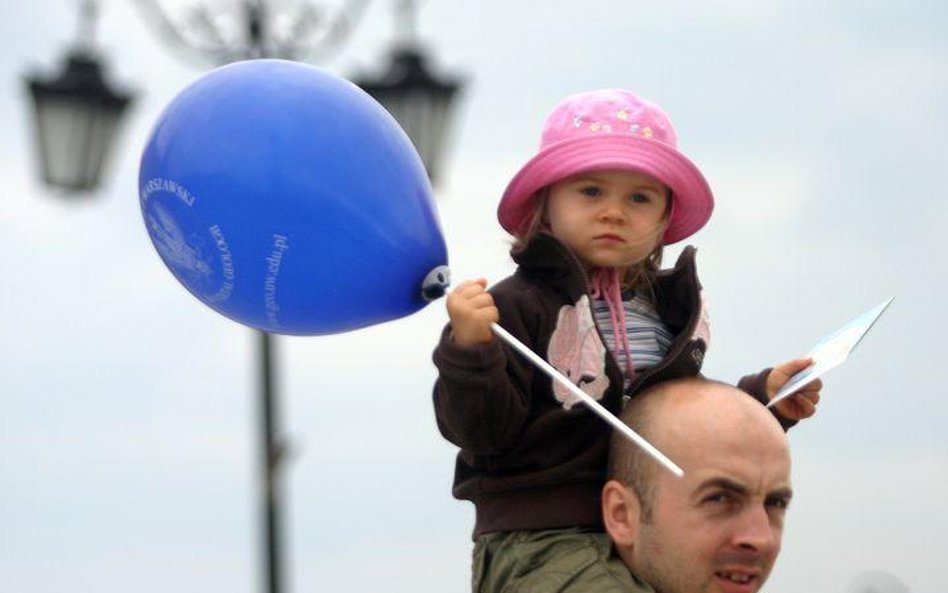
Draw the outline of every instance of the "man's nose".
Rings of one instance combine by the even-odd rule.
[[[734,546],[746,549],[752,549],[762,553],[771,553],[780,549],[781,527],[775,524],[764,506],[750,506],[741,514],[734,537]]]

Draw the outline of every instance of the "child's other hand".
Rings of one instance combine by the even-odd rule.
[[[820,379],[816,379],[798,390],[792,395],[783,399],[774,406],[782,417],[792,420],[799,420],[807,418],[815,414],[823,384]],[[768,399],[772,399],[779,389],[796,373],[803,370],[813,362],[811,358],[801,358],[782,363],[774,368],[767,378],[766,387]]]
[[[491,329],[491,323],[499,321],[499,313],[492,296],[486,290],[487,282],[485,278],[463,282],[450,292],[447,298],[446,303],[452,329],[452,337],[455,343],[462,346],[471,346],[477,344],[490,342],[493,336]]]

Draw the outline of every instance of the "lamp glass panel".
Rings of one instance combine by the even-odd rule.
[[[49,96],[37,99],[37,125],[45,180],[53,186],[76,190],[91,189],[97,186],[105,157],[116,130],[121,110],[93,102],[69,100],[62,98]]]

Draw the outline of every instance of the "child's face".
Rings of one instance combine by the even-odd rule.
[[[586,267],[626,267],[644,260],[659,244],[666,225],[666,207],[669,191],[664,184],[647,175],[621,170],[585,172],[551,185],[547,207],[548,222],[553,235],[569,247]]]

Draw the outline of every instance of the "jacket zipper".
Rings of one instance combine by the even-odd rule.
[[[663,371],[676,362],[683,353],[686,347],[691,341],[691,337],[693,333],[701,314],[701,307],[699,301],[699,306],[693,312],[688,324],[673,347],[665,358],[663,362],[645,372],[636,378],[625,391],[623,397],[623,403],[627,401],[633,396],[644,382],[653,376]],[[696,267],[692,265],[689,269],[693,287],[697,287]],[[696,296],[700,300],[700,290]]]

